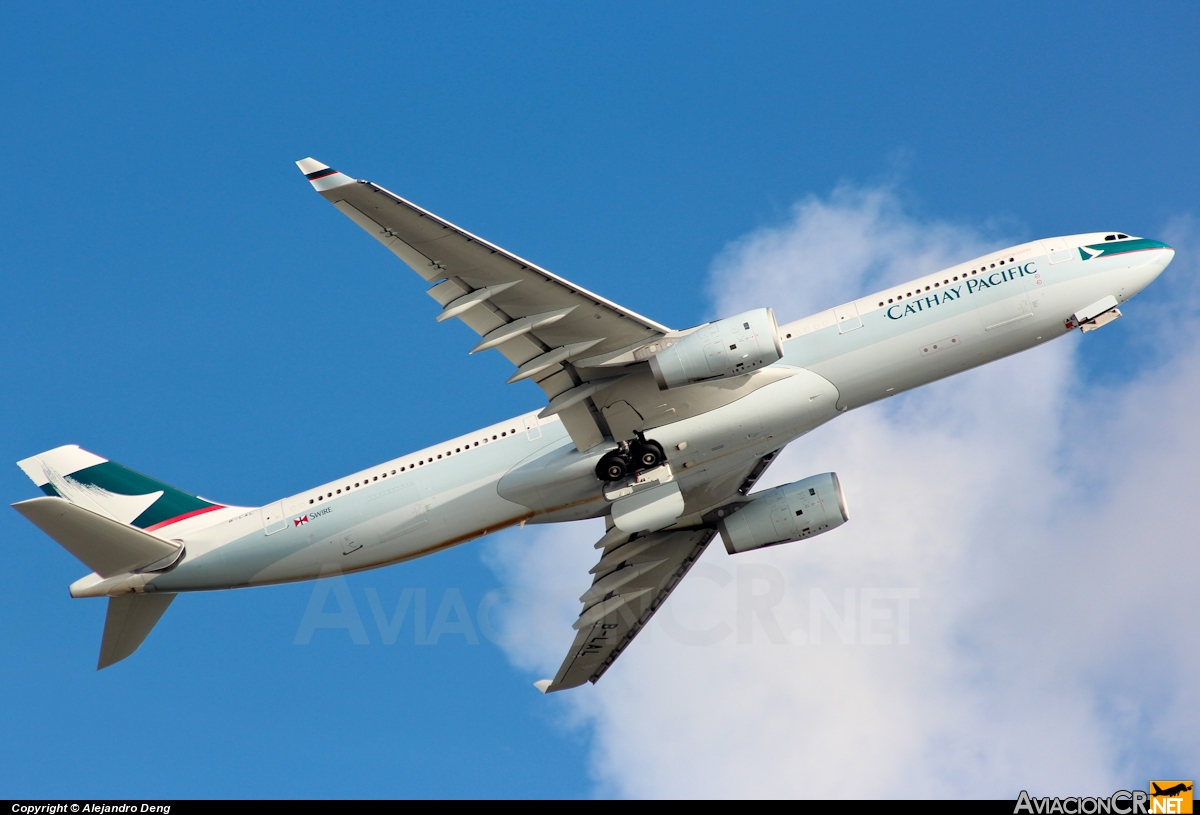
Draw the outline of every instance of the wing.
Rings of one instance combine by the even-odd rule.
[[[633,365],[632,352],[669,333],[669,329],[575,285],[440,218],[371,182],[357,181],[309,157],[296,163],[319,193],[432,284],[427,293],[443,307],[436,320],[458,318],[482,337],[470,353],[496,348],[518,368],[508,382],[533,378],[551,400],[546,414],[558,413],[581,451],[599,443],[603,437],[583,400],[616,380],[610,359],[626,359]],[[586,360],[604,360],[609,367],[590,369],[574,364],[586,355]]]
[[[553,680],[540,680],[535,686],[547,693],[596,682],[628,646],[680,582],[716,535],[716,506],[730,506],[747,493],[775,458],[774,452],[751,463],[749,467],[691,491],[684,497],[689,506],[705,510],[702,517],[697,510],[683,518],[692,525],[682,528],[632,535],[623,533],[609,522],[609,529],[596,545],[603,553],[591,572],[595,576],[592,586],[580,597],[584,609],[573,626],[578,632],[565,659]]]
[[[635,539],[624,533],[603,550],[602,557],[592,571],[597,575],[592,586],[581,598],[585,608],[574,625],[578,632],[567,656],[554,679],[536,683],[544,692],[558,691],[597,681],[639,633],[700,556],[716,534],[713,528],[699,528],[653,533]]]

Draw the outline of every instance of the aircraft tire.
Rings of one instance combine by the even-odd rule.
[[[596,466],[596,474],[599,479],[606,482],[619,481],[628,475],[631,469],[630,462],[627,456],[619,450],[613,450],[602,457]]]
[[[665,459],[665,452],[658,442],[652,440],[636,441],[631,447],[631,456],[639,470],[650,470],[662,464]]]

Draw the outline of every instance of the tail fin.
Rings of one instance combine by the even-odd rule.
[[[109,598],[109,602],[97,670],[100,670],[129,656],[138,648],[176,596],[175,594],[125,594]]]
[[[153,532],[179,521],[219,509],[224,506],[195,496],[89,452],[75,445],[66,445],[20,461],[18,465],[46,495],[64,498],[71,503],[111,519],[149,532]]]
[[[164,527],[198,515],[225,508],[107,460],[74,445],[66,445],[23,460],[17,464],[47,496],[16,503],[14,508],[103,578],[166,569],[182,558],[183,546],[165,538]],[[124,593],[110,597],[97,669],[102,669],[131,655],[142,643],[176,595],[149,593]]]

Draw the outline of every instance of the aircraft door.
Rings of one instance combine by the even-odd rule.
[[[844,334],[862,327],[861,319],[857,309],[856,303],[852,302],[835,308],[834,312],[840,334]]]
[[[286,528],[286,519],[283,513],[283,505],[281,500],[260,509],[264,531],[266,535],[271,535]]]
[[[1076,251],[1068,245],[1064,238],[1051,238],[1040,241],[1043,249],[1047,254],[1051,265],[1072,260],[1077,256]]]
[[[525,417],[524,422],[527,438],[532,441],[541,438],[541,430],[536,415]]]

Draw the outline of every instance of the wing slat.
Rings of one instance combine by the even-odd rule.
[[[322,174],[309,180],[322,196],[430,283],[429,293],[443,308],[438,321],[456,317],[484,338],[474,351],[495,348],[519,369],[509,383],[532,378],[551,399],[604,373],[582,370],[571,361],[585,350],[601,356],[639,347],[670,333],[670,329],[580,287],[478,237],[371,182],[356,181],[310,158],[296,162],[307,175]],[[604,437],[592,410],[574,410],[567,426],[576,445],[584,451]],[[542,361],[523,371],[520,367],[540,357]],[[556,315],[554,320],[537,319],[548,314]]]

